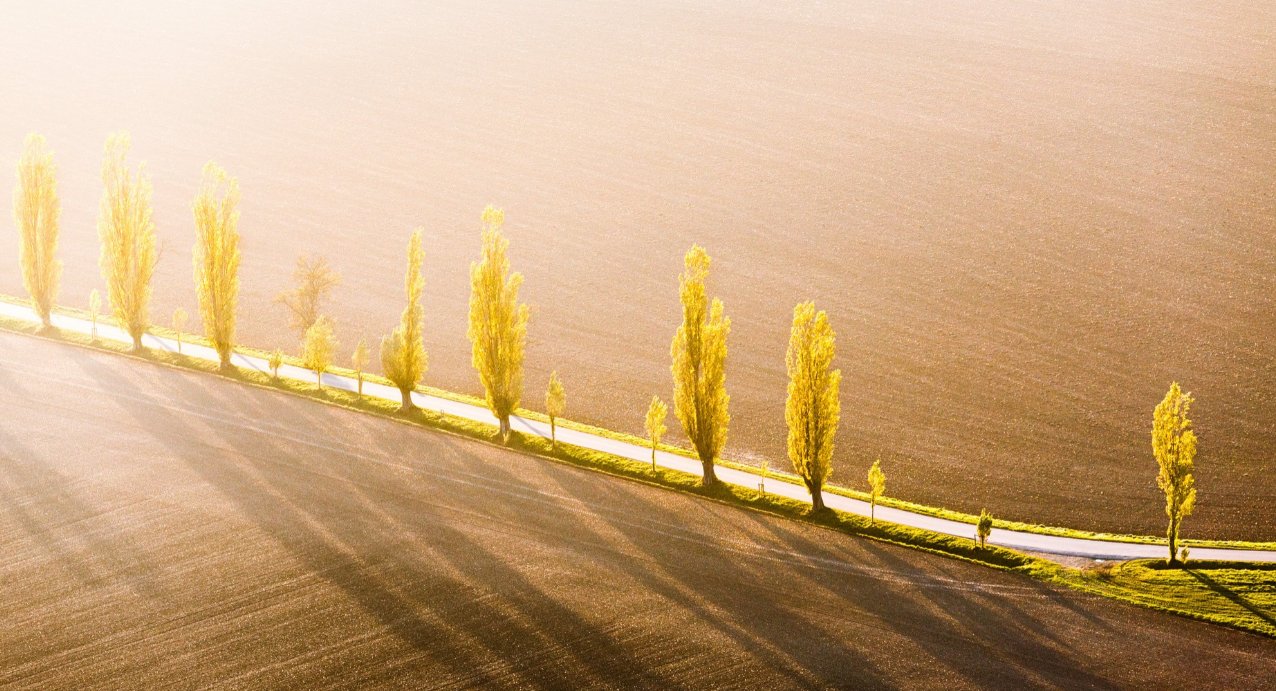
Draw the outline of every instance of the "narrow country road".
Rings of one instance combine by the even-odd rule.
[[[778,687],[1169,687],[1183,683],[1238,688],[1276,677],[1276,641],[1047,586],[1023,577],[788,521],[253,387],[10,333],[0,335],[0,602],[0,688],[398,687],[683,688]]]
[[[988,543],[1020,550],[1071,557],[1112,560],[1165,557],[1166,547],[1160,544],[1147,544],[1069,537],[996,529],[989,538]],[[559,426],[556,437],[563,442],[643,462],[650,461],[650,448]],[[888,507],[877,507],[876,516],[883,520],[954,536],[973,538],[974,525]],[[493,425],[498,423],[486,408],[415,392],[414,400],[419,407]],[[1198,547],[1192,549],[1192,558],[1205,560],[1276,561],[1276,551],[1228,549]],[[825,504],[834,509],[865,516],[870,515],[868,502],[825,492]],[[766,482],[767,492],[810,503],[810,496],[803,486],[770,477]],[[699,461],[662,451],[657,453],[657,464],[695,475],[702,473]],[[752,488],[758,487],[759,475],[719,466],[717,476],[721,481]],[[91,322],[65,315],[55,315],[52,322],[59,329],[86,334],[91,333]],[[29,307],[0,300],[0,315],[37,323],[38,319]],[[515,430],[548,438],[551,432],[547,423],[516,417],[511,422]],[[397,389],[376,383],[364,383],[364,395],[399,402],[400,395]],[[233,357],[234,365],[269,373],[268,364],[262,359],[237,353]],[[128,343],[132,340],[119,328],[109,323],[98,323],[98,337]],[[358,385],[353,379],[329,373],[323,375],[324,386],[354,391]],[[183,344],[184,354],[214,362],[218,359],[215,351],[206,346]],[[286,364],[278,373],[282,377],[314,382],[314,372]],[[173,340],[149,334],[143,338],[147,348],[176,351],[178,345]]]

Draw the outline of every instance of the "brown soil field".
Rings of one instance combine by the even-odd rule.
[[[679,316],[676,279],[685,249],[699,241],[715,258],[712,286],[731,316],[729,457],[785,465],[783,356],[793,304],[814,298],[838,329],[845,406],[834,481],[860,487],[872,458],[883,458],[890,494],[915,501],[1068,527],[1160,533],[1164,519],[1149,442],[1151,410],[1175,378],[1197,396],[1200,507],[1184,526],[1189,537],[1276,539],[1276,112],[1276,6],[1268,2],[971,1],[948,3],[770,3],[688,0],[684,2],[400,3],[225,3],[181,10],[150,1],[69,12],[50,2],[0,8],[0,147],[15,163],[27,131],[45,133],[58,156],[63,204],[64,303],[83,306],[98,278],[96,226],[101,148],[108,132],[128,130],[155,183],[156,221],[165,248],[155,283],[155,318],[164,324],[177,305],[193,313],[191,201],[204,163],[213,159],[239,178],[243,192],[242,340],[265,348],[295,344],[275,295],[288,286],[294,258],[303,250],[327,255],[345,278],[330,304],[347,354],[362,334],[375,342],[401,311],[403,253],[409,230],[422,224],[427,234],[429,384],[476,393],[465,333],[469,262],[478,254],[478,214],[489,201],[506,208],[514,265],[526,275],[524,296],[533,306],[525,401],[538,406],[551,368],[562,373],[573,419],[638,433],[651,394],[669,395],[668,347]],[[4,213],[0,228],[0,291],[20,294],[12,220]]]
[[[1276,640],[1053,588],[991,569],[851,537],[234,383],[10,334],[0,336],[0,546],[0,687],[20,688],[292,687],[735,688],[739,687],[1152,688],[1175,686],[1188,677],[1203,687],[1239,688],[1276,675]]]

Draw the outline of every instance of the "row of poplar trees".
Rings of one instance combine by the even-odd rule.
[[[720,299],[707,296],[710,256],[697,244],[686,253],[679,285],[682,319],[671,344],[674,412],[702,464],[704,485],[716,484],[715,465],[725,446],[730,417],[726,378],[727,340],[731,325]],[[519,407],[523,389],[523,366],[529,307],[517,299],[523,275],[511,271],[503,211],[489,206],[481,216],[481,256],[472,264],[468,332],[474,365],[504,442],[511,436],[510,418]],[[132,172],[127,165],[128,136],[120,134],[108,137],[102,169],[103,192],[98,223],[101,245],[101,267],[112,311],[139,350],[149,325],[150,283],[158,257],[151,207],[151,185],[140,169]],[[822,490],[832,471],[831,461],[840,417],[840,370],[834,369],[835,335],[826,313],[808,301],[795,306],[786,358],[789,380],[785,410],[788,457],[812,496],[813,510],[824,509]],[[195,224],[194,275],[204,330],[225,369],[232,366],[239,269],[238,184],[212,162],[204,168],[202,184],[192,205]],[[19,230],[24,284],[45,327],[49,327],[61,270],[56,255],[59,208],[54,161],[42,136],[30,135],[19,163],[14,208]],[[1197,440],[1187,415],[1193,399],[1175,384],[1154,413],[1153,449],[1160,468],[1157,484],[1165,491],[1171,561],[1182,520],[1195,506],[1193,466]],[[415,409],[412,396],[429,366],[423,338],[424,240],[418,227],[409,238],[405,282],[406,304],[397,326],[381,340],[382,372],[401,392],[403,411]],[[306,325],[304,358],[321,379],[334,347],[331,321],[311,314]],[[665,429],[666,405],[654,396],[645,421],[654,452]],[[556,372],[552,375],[545,402],[553,425],[565,408],[565,393]],[[886,480],[875,463],[869,477],[875,501]],[[354,354],[356,363],[368,359],[362,341]],[[270,363],[277,371],[279,355]]]

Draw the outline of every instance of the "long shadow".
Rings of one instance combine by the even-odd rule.
[[[284,479],[291,469],[266,468],[267,462],[258,462],[281,451],[272,445],[244,439],[242,434],[223,434],[223,440],[261,471],[259,478],[273,496],[271,508],[278,512],[277,498],[281,497],[301,515],[322,525],[325,534],[335,539],[340,548],[365,556],[376,532],[419,536],[425,544],[446,544],[432,555],[396,554],[392,561],[398,567],[387,579],[406,583],[392,611],[397,617],[416,606],[443,620],[452,636],[470,637],[498,658],[506,658],[535,640],[543,651],[554,650],[557,641],[566,638],[580,644],[558,648],[575,659],[585,674],[600,684],[619,675],[653,686],[657,681],[627,649],[540,590],[507,563],[451,526],[442,509],[400,491],[403,478],[393,476],[380,485],[381,470],[363,454],[344,448],[344,442],[336,442],[334,451],[353,462],[333,465],[317,460],[325,474],[351,482],[337,501],[352,505],[357,497],[364,501],[354,509],[360,520],[339,519],[306,507],[311,494]],[[444,592],[463,593],[492,582],[500,585],[506,608],[495,607],[477,598],[458,608],[412,596],[415,582],[440,578],[428,572],[445,563],[463,576],[445,581]],[[561,686],[566,675],[553,667],[562,663],[543,664],[516,669],[524,682],[546,687]],[[422,649],[436,646],[435,639],[419,627],[399,631],[403,638]],[[252,488],[204,473],[229,495],[242,496]],[[405,452],[401,447],[386,456],[401,459]],[[265,508],[246,506],[246,513],[258,513]],[[388,610],[374,612],[384,619],[393,613]],[[226,404],[245,407],[235,400]],[[237,499],[243,507],[249,500]],[[353,584],[341,583],[347,590]]]
[[[1270,625],[1276,626],[1276,620],[1269,614],[1255,607],[1242,596],[1211,578],[1200,570],[1196,569],[1187,569],[1188,574],[1217,594],[1231,601],[1260,619]]]
[[[821,627],[791,607],[783,606],[795,596],[793,592],[777,592],[765,586],[737,557],[711,547],[685,542],[683,549],[671,548],[671,533],[677,543],[677,531],[654,525],[644,525],[643,518],[666,515],[668,510],[641,498],[641,492],[617,482],[614,492],[626,504],[625,515],[616,510],[594,508],[591,513],[649,557],[645,562],[656,568],[646,568],[641,561],[629,560],[624,564],[632,578],[647,585],[652,591],[692,612],[773,669],[790,669],[806,678],[790,680],[807,688],[823,687],[830,678],[854,679],[861,688],[887,685],[872,661],[834,636],[820,636]],[[549,474],[561,490],[586,506],[598,507],[598,500],[581,491],[581,483],[574,482],[581,470],[561,468]],[[684,585],[686,573],[694,569],[712,573],[724,583],[692,590]],[[701,502],[688,502],[688,508],[707,521],[721,520],[721,515]],[[689,530],[704,542],[715,540],[712,536]],[[800,641],[794,632],[802,632],[807,638]]]
[[[973,645],[975,654],[965,654],[958,645],[936,645],[932,650],[940,660],[980,686],[1003,685],[1024,688],[1041,685],[1043,680],[1027,674],[1045,676],[1049,685],[1065,681],[1069,684],[1094,688],[1115,688],[1113,683],[1087,670],[1085,665],[1068,653],[1066,643],[1056,638],[1049,644],[1042,641],[1051,624],[1040,621],[1027,611],[1013,606],[1011,598],[996,596],[983,590],[962,591],[933,588],[916,588],[913,594],[946,614],[946,618],[930,615],[935,624],[934,633],[959,639]],[[910,566],[897,557],[890,546],[866,542],[864,549],[889,568],[904,570]],[[999,612],[987,606],[992,601],[1000,601]],[[917,605],[910,605],[916,611],[924,611]]]
[[[259,434],[238,435],[223,429],[222,439],[230,444],[240,458],[250,459],[254,468],[241,468],[236,458],[226,458],[214,449],[197,459],[186,456],[187,449],[170,443],[171,450],[202,480],[235,505],[237,511],[291,553],[316,576],[336,587],[394,636],[448,670],[455,678],[485,685],[500,684],[468,650],[454,644],[456,633],[423,619],[413,606],[378,577],[365,573],[362,568],[373,560],[359,558],[356,545],[334,543],[329,536],[336,525],[319,511],[303,509],[306,485],[312,478],[300,477],[294,485],[286,485],[280,477],[289,470],[277,461],[288,456],[287,450]],[[115,399],[145,427],[162,427],[167,435],[197,440],[201,433],[190,425],[184,416],[160,406],[138,402],[148,397],[129,380],[118,375],[112,367],[90,362],[85,367],[108,388],[129,394]],[[280,478],[273,486],[267,485],[260,478]],[[419,574],[406,573],[401,580],[410,581]],[[247,470],[261,471],[257,478]]]

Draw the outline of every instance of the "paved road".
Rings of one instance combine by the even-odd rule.
[[[1161,545],[1083,539],[998,529],[988,538],[991,544],[1044,554],[1109,560],[1164,557],[1167,549]],[[644,462],[650,461],[650,448],[570,429],[559,428],[557,435],[560,441]],[[876,514],[880,519],[954,536],[973,537],[974,527],[968,524],[887,507],[878,507]],[[418,393],[413,398],[419,407],[496,425],[496,420],[486,408]],[[1193,548],[1192,553],[1195,559],[1276,561],[1276,551]],[[702,470],[698,461],[666,452],[657,452],[657,463],[661,466],[699,475]],[[842,511],[867,516],[870,510],[866,501],[825,493],[825,505]],[[811,497],[803,486],[771,478],[766,481],[767,491],[808,503]],[[759,477],[750,473],[721,467],[716,470],[719,480],[756,489]],[[515,430],[548,438],[550,434],[548,423],[516,417],[511,422]],[[89,333],[92,325],[85,320],[59,315],[54,318],[54,326],[70,331]],[[365,383],[364,394],[397,402],[401,399],[398,390],[381,384]],[[0,315],[37,321],[30,308],[0,301]],[[325,386],[354,391],[357,385],[353,379],[326,373],[322,378]],[[259,358],[236,354],[232,360],[237,366],[269,372],[267,363]],[[281,368],[280,376],[314,382],[313,371],[289,365]],[[97,331],[100,338],[131,342],[130,337],[117,327],[100,324]],[[184,344],[183,353],[211,361],[218,360],[215,351],[203,346]],[[146,347],[175,351],[177,346],[175,341],[148,334],[144,339]]]
[[[736,687],[1173,687],[1183,684],[1240,688],[1276,676],[1276,641],[1054,588],[1022,577],[787,521],[232,382],[12,334],[0,337],[0,674],[0,688],[73,688],[398,686],[731,688]]]

